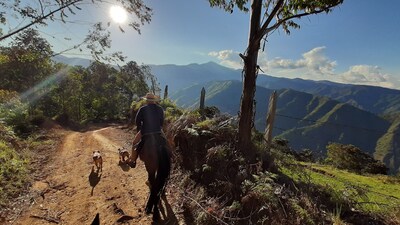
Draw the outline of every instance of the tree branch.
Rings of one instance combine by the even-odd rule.
[[[61,5],[60,8],[50,12],[49,13],[34,20],[30,23],[16,30],[5,35],[0,37],[0,41],[1,41],[19,32],[32,26],[37,23],[38,23],[52,15],[62,10],[83,0],[74,0],[64,5]]]
[[[296,18],[301,18],[301,17],[320,13],[332,8],[338,5],[337,3],[336,5],[332,5],[328,7],[322,9],[309,12],[307,12],[290,16],[283,19],[279,21],[272,26],[268,28],[266,27],[264,31],[262,33],[262,37],[273,30],[277,29],[281,24],[289,20]],[[263,27],[264,29],[264,26]]]
[[[41,11],[41,15],[44,16],[44,8],[42,2],[42,0],[38,0],[38,1],[40,5]]]
[[[266,30],[267,29],[269,24],[275,16],[279,9],[282,5],[284,2],[284,0],[279,0],[276,4],[274,8],[271,13],[272,14],[269,14],[267,19],[257,33],[255,39],[257,42],[260,41],[265,34],[264,30]],[[266,10],[268,10],[267,8]]]
[[[80,44],[72,46],[72,47],[65,49],[57,53],[52,54],[51,57],[57,56],[69,51],[75,49],[79,48],[81,46],[87,42],[85,41],[81,42]]]
[[[315,10],[310,12],[306,12],[290,16],[278,21],[273,25],[271,27],[267,27],[278,12],[284,1],[285,0],[279,0],[273,10],[269,15],[267,20],[265,21],[255,39],[257,41],[261,40],[266,34],[278,28],[283,23],[287,21],[295,18],[299,18],[310,15],[320,13],[337,6],[340,3],[326,7],[319,10]]]

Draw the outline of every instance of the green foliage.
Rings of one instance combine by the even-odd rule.
[[[326,162],[340,169],[346,169],[358,173],[387,174],[387,169],[384,164],[374,159],[370,156],[362,151],[358,148],[352,145],[344,145],[336,143],[332,143],[327,146],[327,157]]]
[[[0,48],[0,54],[4,60],[0,60],[0,71],[2,71],[2,82],[0,82],[0,89],[5,89],[20,92],[28,91],[28,90],[36,85],[44,78],[52,73],[52,63],[50,57],[52,53],[49,43],[39,35],[37,31],[32,29],[28,29],[21,33],[20,33],[12,43],[10,47],[6,47]],[[37,98],[41,94],[38,90],[30,92],[26,92],[26,96],[27,100],[31,101]]]
[[[209,119],[205,119],[207,120],[199,121],[198,124],[197,122],[195,126],[199,127],[201,129],[210,129],[214,124],[215,126],[215,120]]]
[[[172,121],[176,119],[184,113],[185,112],[176,105],[176,104],[169,99],[163,99],[162,101],[161,99],[160,105],[165,111],[165,119],[169,121]]]
[[[18,93],[14,91],[0,90],[0,120],[4,122],[9,126],[13,128],[14,132],[19,135],[26,135],[35,129],[35,123],[38,123],[39,118],[36,116],[30,117],[28,114],[28,108],[27,104],[21,103]]]
[[[25,184],[28,180],[28,168],[27,170],[28,161],[25,159],[12,148],[2,141],[0,141],[0,205],[4,205],[7,198],[11,197],[11,196],[15,197],[18,193],[18,192]]]
[[[308,224],[310,225],[315,224],[312,217],[308,211],[301,206],[297,200],[298,199],[290,199],[288,202],[289,205],[291,209],[296,215],[298,220],[303,222],[300,224]]]
[[[70,67],[60,64],[54,64],[51,60],[52,50],[46,40],[40,37],[37,31],[28,29],[19,34],[10,47],[0,47],[0,69],[2,73],[0,80],[0,89],[6,90],[10,92],[15,91],[14,95],[22,97],[13,101],[0,109],[0,116],[9,120],[22,133],[31,130],[28,120],[38,123],[40,118],[48,117],[57,119],[65,124],[87,121],[114,120],[124,119],[129,115],[130,105],[134,96],[142,96],[149,91],[149,84],[154,85],[155,79],[147,65],[139,65],[135,62],[131,61],[124,65],[118,70],[109,65],[94,61],[88,68],[76,67]],[[13,113],[7,111],[8,115],[3,115],[5,107],[9,108],[14,106]],[[20,105],[26,104],[24,108]]]
[[[282,1],[266,1],[262,6],[265,11],[265,15],[267,15],[265,25],[262,25],[260,34],[263,36],[267,33],[281,26],[286,33],[290,34],[289,28],[298,29],[300,28],[300,25],[293,21],[294,18],[299,18],[313,14],[324,13],[329,13],[332,9],[334,7],[343,3],[343,0],[292,0],[286,1],[280,0]],[[240,10],[246,12],[249,10],[247,7],[249,0],[209,0],[210,6],[213,7],[219,7],[227,11],[232,13],[235,6]],[[276,19],[273,23],[270,22]]]
[[[212,118],[220,115],[221,113],[217,106],[207,106],[202,110],[198,109],[194,110],[195,113],[199,113],[203,118]]]

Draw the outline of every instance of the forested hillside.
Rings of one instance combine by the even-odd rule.
[[[307,148],[318,154],[324,154],[326,145],[330,142],[337,142],[345,144],[354,144],[370,154],[374,153],[377,141],[381,137],[385,134],[390,125],[389,122],[369,112],[361,110],[356,107],[333,100],[328,98],[288,89],[283,89],[278,91],[277,108],[273,135],[289,140],[291,146],[297,150]],[[237,115],[239,107],[239,103],[241,83],[237,81],[222,81],[220,82],[211,82],[204,85],[206,89],[206,105],[211,106],[217,106],[223,112],[228,113],[233,116]],[[260,131],[265,130],[267,109],[269,102],[269,97],[274,90],[258,87],[256,93],[256,109],[255,126]],[[196,85],[189,88],[184,89],[171,96],[179,106],[197,108],[202,85]]]
[[[375,155],[374,153],[375,158],[384,162],[388,167],[392,173],[400,173],[400,118],[398,118],[391,126],[385,134],[378,140]]]
[[[11,93],[18,93],[13,100],[20,101],[20,105],[10,104],[3,105],[2,113],[12,112],[23,118],[13,118],[9,116],[2,115],[3,118],[24,124],[25,120],[30,120],[35,117],[47,117],[55,119],[63,123],[71,122],[76,123],[125,118],[129,113],[130,105],[134,97],[142,96],[151,89],[156,89],[156,82],[148,66],[139,65],[135,62],[128,62],[118,70],[111,66],[100,62],[93,62],[86,68],[79,66],[70,66],[52,61],[52,54],[51,46],[34,30],[28,29],[17,37],[15,41],[11,43],[10,47],[1,47],[0,52],[0,65],[1,77],[0,88],[4,94]],[[22,128],[17,132],[24,132]],[[14,128],[16,124],[10,123]]]

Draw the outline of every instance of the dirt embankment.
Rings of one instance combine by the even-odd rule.
[[[147,173],[143,163],[138,159],[138,165],[134,170],[124,164],[119,163],[118,147],[130,147],[131,135],[116,126],[97,129],[85,132],[68,132],[51,161],[43,169],[43,173],[49,174],[41,180],[35,182],[32,187],[32,192],[37,193],[34,198],[28,210],[24,211],[17,220],[10,223],[15,225],[71,224],[90,224],[96,214],[99,213],[101,224],[118,224],[120,220],[126,224],[152,224],[152,217],[145,215],[143,208],[148,196],[148,188],[145,183],[147,179]],[[167,196],[167,200],[162,200],[161,214],[162,219],[160,224],[178,224],[179,222],[173,211],[170,202],[172,198]],[[102,153],[103,161],[103,170],[97,173],[92,158],[92,153],[96,149]]]

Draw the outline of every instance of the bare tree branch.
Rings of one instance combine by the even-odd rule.
[[[60,8],[57,9],[52,11],[47,14],[40,17],[34,20],[30,23],[18,29],[0,37],[0,41],[1,41],[15,34],[36,24],[44,20],[58,12],[63,10],[64,9],[81,1],[83,0],[73,0],[64,5],[61,5]]]
[[[295,18],[299,18],[310,15],[315,14],[317,14],[323,12],[332,8],[338,5],[333,5],[319,10],[315,10],[310,12],[307,12],[290,16],[290,17],[285,18],[277,22],[272,26],[268,28],[265,29],[262,36],[263,36],[272,31],[276,29],[283,23],[287,21]]]

